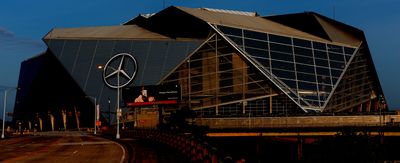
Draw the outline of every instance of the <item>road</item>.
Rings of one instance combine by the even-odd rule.
[[[90,135],[85,132],[49,132],[47,133],[42,133],[39,135],[18,137],[2,140],[0,140],[0,162],[11,163],[15,162],[26,163],[68,163],[68,162],[75,163],[100,163],[104,162],[111,163],[121,163],[126,161],[125,150],[121,145],[107,139]]]

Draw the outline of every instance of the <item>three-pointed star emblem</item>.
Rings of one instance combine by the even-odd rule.
[[[121,88],[129,84],[134,78],[136,74],[137,70],[137,63],[135,58],[131,55],[127,53],[121,53],[112,57],[106,64],[104,68],[103,77],[104,82],[110,87],[113,88],[117,88],[115,89]]]

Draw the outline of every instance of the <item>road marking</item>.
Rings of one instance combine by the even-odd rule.
[[[120,144],[116,142],[112,142],[114,141],[111,142],[117,145],[122,149],[123,153],[121,158],[120,163],[123,163],[125,158],[125,151],[124,147]]]
[[[78,142],[64,143],[60,143],[56,145],[98,145],[107,144],[111,144],[112,142],[107,141],[103,141],[101,142]]]

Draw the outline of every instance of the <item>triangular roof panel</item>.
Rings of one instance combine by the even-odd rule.
[[[357,46],[361,43],[362,39],[362,31],[355,28],[339,22],[316,13],[312,12],[305,12],[303,13],[290,14],[271,16],[264,16],[265,19],[273,21],[302,31],[331,41],[335,43],[345,44],[352,46]]]

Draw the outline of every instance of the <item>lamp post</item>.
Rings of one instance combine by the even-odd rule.
[[[109,126],[111,126],[111,106],[110,101],[111,103],[110,98],[108,98],[108,103],[109,113],[109,117],[108,115],[109,119]]]
[[[119,118],[121,114],[121,110],[119,105],[120,103],[120,91],[119,89],[127,85],[132,81],[135,76],[137,69],[137,64],[136,60],[131,54],[127,53],[120,53],[110,58],[110,59],[106,64],[104,67],[102,66],[98,66],[98,68],[103,68],[103,78],[104,82],[110,87],[116,89],[117,89],[117,110],[116,114],[117,122],[117,128],[116,139],[120,139],[119,128]],[[117,85],[113,84],[108,81],[108,79],[114,78],[115,75],[117,78]],[[118,65],[118,69],[108,65],[114,65],[111,63],[117,63]],[[133,69],[126,69],[128,68],[124,65],[128,65],[129,62],[132,67],[133,65]],[[126,79],[121,85],[120,81],[120,77],[122,77]],[[107,70],[107,69],[111,69],[112,71],[110,74]]]
[[[5,118],[6,106],[7,94],[7,90],[6,88],[4,95],[4,103],[3,116],[2,129],[2,133],[1,138],[4,139],[5,137],[4,133],[5,127]]]
[[[116,116],[117,120],[117,128],[116,139],[120,139],[119,126],[119,119],[120,113],[121,115],[119,104],[120,102],[119,97],[120,99],[120,94],[119,90],[120,86],[120,79],[119,74],[121,73],[117,73],[117,86],[118,84],[117,89],[117,112]]]
[[[84,96],[87,98],[92,98],[94,101],[94,135],[98,134],[96,132],[96,127],[97,113],[96,108],[97,102],[96,104],[97,100],[96,102],[96,97],[88,96]]]
[[[106,78],[107,78],[115,74],[116,72],[117,76],[117,87],[116,85],[117,91],[117,105],[116,112],[117,126],[116,135],[116,139],[120,139],[119,126],[119,116],[121,113],[119,105],[120,97],[120,92],[119,88],[121,87],[120,84],[120,75],[121,69],[118,70],[110,66],[102,67],[104,66],[98,66],[99,69],[104,69],[104,74],[106,68],[109,68],[115,72],[108,76],[103,77]],[[110,106],[110,99],[108,99],[109,104]],[[111,123],[111,116],[110,118],[110,125]],[[110,113],[111,115],[111,110]]]
[[[4,100],[3,115],[2,130],[1,138],[4,139],[5,137],[4,131],[5,129],[5,120],[6,108],[7,98],[7,94],[8,90],[13,89],[12,86],[11,88],[7,88],[3,91],[5,91],[4,94]]]

